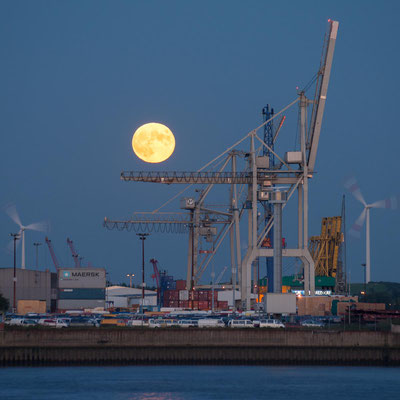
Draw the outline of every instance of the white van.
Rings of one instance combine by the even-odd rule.
[[[198,327],[201,328],[214,328],[225,327],[225,324],[222,319],[204,318],[206,319],[199,319],[198,322]]]
[[[250,320],[230,320],[228,324],[229,327],[234,328],[254,328],[254,325],[252,321]]]
[[[196,327],[198,326],[198,322],[197,320],[183,319],[182,320],[178,320],[178,325],[181,327],[185,328]]]
[[[261,328],[285,328],[285,326],[281,321],[274,319],[262,319],[261,321],[260,319],[258,326]]]
[[[132,327],[137,326],[148,326],[148,322],[140,319],[130,319],[129,321],[128,319],[126,326]]]

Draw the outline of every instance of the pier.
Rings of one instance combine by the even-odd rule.
[[[396,366],[400,365],[400,334],[391,332],[303,330],[241,329],[155,329],[137,328],[79,329],[7,329],[0,332],[0,366],[76,365],[173,364],[206,364],[303,365],[375,365]]]

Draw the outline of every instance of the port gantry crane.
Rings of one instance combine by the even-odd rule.
[[[258,126],[200,170],[196,172],[187,172],[125,171],[121,173],[122,181],[173,184],[208,185],[198,200],[186,199],[185,209],[190,210],[189,239],[188,273],[187,286],[189,290],[193,287],[196,275],[199,271],[197,263],[198,251],[198,244],[195,239],[199,237],[201,227],[201,214],[206,196],[214,185],[225,184],[231,185],[231,209],[228,217],[230,221],[228,227],[231,232],[231,244],[234,232],[236,239],[236,261],[232,263],[232,275],[233,297],[237,280],[239,284],[243,309],[251,310],[251,295],[252,291],[251,276],[253,262],[260,257],[273,257],[273,270],[274,292],[280,293],[282,286],[282,256],[300,258],[304,268],[304,291],[306,296],[315,294],[315,280],[314,261],[308,249],[308,182],[314,173],[320,134],[339,22],[329,20],[327,33],[325,37],[321,62],[316,78],[316,88],[313,101],[305,96],[305,89],[298,92],[298,98]],[[271,146],[259,137],[257,132],[298,102],[300,121],[300,151],[286,152],[284,159],[277,154]],[[282,249],[282,209],[297,190],[298,206],[298,247]],[[250,150],[247,154],[248,170],[243,172],[236,171],[236,147],[246,139],[250,139]],[[240,252],[239,220],[246,208],[248,212],[248,247],[243,259]],[[267,201],[273,205],[273,215],[262,230],[258,232],[258,201]],[[206,172],[202,170],[221,156],[229,153],[225,166],[231,158],[231,171]],[[264,156],[257,156],[255,145],[257,141],[279,160],[279,167],[270,168]],[[244,206],[239,211],[236,184],[248,185],[248,196]],[[261,245],[273,227],[274,231],[273,248],[266,248]],[[138,225],[139,221],[121,221],[119,226]],[[312,104],[311,123],[307,124],[307,108]],[[112,228],[117,223],[106,218],[105,225]],[[231,246],[231,261],[235,253]],[[274,142],[278,139],[275,133]],[[219,248],[215,246],[213,253]]]

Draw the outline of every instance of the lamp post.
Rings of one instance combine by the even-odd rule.
[[[17,233],[10,233],[10,237],[11,235],[13,237],[14,245],[13,243],[14,253],[14,262],[13,281],[13,313],[17,312],[16,311],[16,280],[17,282],[16,273],[16,241],[20,239],[20,235]]]
[[[137,233],[137,235],[142,242],[142,315],[143,313],[144,307],[145,287],[145,281],[144,264],[145,266],[144,257],[144,242],[149,234],[145,233]]]
[[[135,275],[136,274],[127,274],[126,276],[129,278],[130,282],[130,288],[132,288],[132,280]]]
[[[368,264],[364,263],[360,265],[363,267],[364,267],[364,293],[365,291],[364,299],[366,299],[367,285],[367,270],[366,265]]]
[[[32,244],[36,247],[36,269],[38,269],[38,247],[43,244],[39,242],[35,242],[35,243]]]

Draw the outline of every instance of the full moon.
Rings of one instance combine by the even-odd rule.
[[[159,123],[147,123],[137,129],[132,138],[132,147],[135,154],[144,161],[150,163],[158,163],[167,160],[173,153],[175,146],[175,137],[168,127]]]

